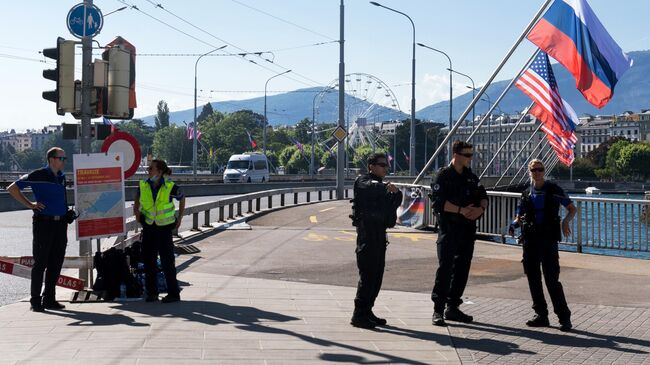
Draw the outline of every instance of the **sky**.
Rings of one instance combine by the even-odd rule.
[[[120,35],[137,48],[136,72],[137,118],[155,114],[158,102],[165,99],[171,111],[190,109],[194,103],[194,69],[198,56],[228,43],[227,48],[199,60],[197,70],[199,108],[207,102],[245,99],[263,96],[265,84],[270,77],[290,69],[290,73],[271,79],[268,84],[268,95],[304,88],[327,86],[338,78],[339,56],[340,0],[95,0],[94,4],[105,14],[124,6],[129,8],[105,16],[102,31],[93,39],[103,46]],[[76,39],[67,29],[65,17],[78,0],[31,0],[28,5],[21,1],[4,1],[0,19],[0,101],[0,131],[12,129],[18,131],[74,121],[72,116],[57,116],[54,104],[41,98],[42,91],[54,90],[54,82],[42,77],[42,70],[56,67],[52,60],[42,57],[41,49],[55,47],[57,37]],[[449,55],[454,69],[472,77],[478,88],[486,81],[542,4],[543,0],[381,0],[380,3],[410,15],[416,27],[416,41],[441,50]],[[410,113],[411,87],[412,26],[406,17],[372,5],[366,0],[345,0],[345,73],[366,73],[378,78],[391,88],[403,112]],[[612,36],[625,51],[650,50],[650,30],[645,26],[650,9],[650,0],[589,0],[590,5]],[[448,60],[441,54],[417,46],[416,53],[416,110],[449,98]],[[495,80],[512,79],[535,48],[525,40]],[[455,75],[453,82],[454,96],[468,91],[469,80]],[[243,52],[263,52],[260,57],[235,55]],[[77,59],[77,78],[81,79],[80,50]],[[95,49],[93,58],[100,58],[101,50]],[[192,56],[159,56],[188,54]]]

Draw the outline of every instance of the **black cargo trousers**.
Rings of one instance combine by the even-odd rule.
[[[558,242],[552,238],[548,238],[543,234],[539,232],[523,240],[523,257],[522,262],[525,274],[526,274],[533,303],[532,309],[539,315],[544,317],[548,317],[548,307],[544,296],[542,282],[542,273],[553,305],[554,311],[561,322],[570,319],[571,314],[565,296],[561,282],[559,281],[560,267],[559,263]]]
[[[443,313],[446,307],[458,307],[463,302],[462,297],[468,280],[474,249],[476,225],[474,222],[460,222],[450,223],[439,232],[437,243],[437,253],[439,266],[436,272],[435,281],[431,296],[431,298],[434,303],[434,311],[438,313]]]
[[[385,265],[385,260],[387,245],[388,244],[385,225],[377,224],[359,223],[362,225],[357,227],[357,245],[356,252],[357,264],[359,272],[359,280],[356,295],[354,301],[355,305],[354,316],[366,316],[372,309],[380,290],[382,284]]]

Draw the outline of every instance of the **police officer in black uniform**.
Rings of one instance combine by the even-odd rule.
[[[48,165],[20,178],[9,186],[7,190],[14,199],[34,212],[32,228],[33,232],[33,252],[34,264],[31,271],[31,311],[42,312],[46,309],[63,309],[65,306],[56,301],[55,288],[64,260],[67,243],[67,207],[65,187],[65,177],[63,173],[63,169],[66,159],[65,151],[57,146],[47,150],[46,156]],[[36,201],[31,201],[20,191],[28,186],[32,188]],[[41,291],[45,275],[45,285],[41,296]]]
[[[562,285],[559,280],[560,268],[559,264],[558,243],[561,239],[561,234],[568,236],[571,232],[569,224],[575,215],[577,210],[571,200],[558,185],[544,179],[544,165],[541,160],[535,159],[528,164],[529,173],[531,180],[530,188],[525,190],[522,194],[517,216],[510,226],[510,234],[514,236],[515,229],[521,226],[522,231],[523,257],[522,263],[527,276],[533,304],[532,308],[536,314],[532,319],[526,322],[527,326],[534,327],[549,327],[548,311],[547,304],[543,294],[541,266],[548,291],[552,301],[554,310],[559,319],[561,331],[571,331],[572,325],[570,318],[571,314],[567,304]],[[560,205],[564,206],[568,212],[564,219],[560,223],[559,212]]]
[[[470,166],[473,153],[473,145],[463,141],[455,141],[452,148],[453,157],[449,166],[440,169],[432,186],[432,199],[434,212],[439,215],[439,228],[437,244],[437,254],[439,263],[431,296],[434,306],[432,321],[433,325],[446,326],[445,319],[468,323],[472,321],[473,317],[462,312],[459,307],[463,302],[461,298],[468,280],[471,262],[473,255],[476,226],[476,220],[481,217],[487,207],[488,203],[486,191],[479,183],[478,177],[472,173]]]
[[[382,182],[388,170],[388,165],[386,155],[382,153],[372,153],[367,160],[369,173],[359,176],[354,183],[353,213],[351,217],[357,229],[357,242],[356,253],[359,278],[356,296],[354,301],[355,307],[351,322],[353,326],[363,328],[373,328],[378,325],[386,325],[386,320],[378,317],[371,311],[381,287],[385,264],[385,256],[387,245],[386,229],[394,226],[396,222],[396,210],[402,200],[402,194],[394,184]]]

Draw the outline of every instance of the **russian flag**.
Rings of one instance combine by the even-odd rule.
[[[599,108],[603,107],[612,98],[615,85],[626,71],[632,66],[633,60],[626,54],[622,50],[609,34],[588,4],[586,0],[555,0],[551,6],[527,36],[529,40],[554,58],[572,73],[576,80],[576,87],[590,103]]]

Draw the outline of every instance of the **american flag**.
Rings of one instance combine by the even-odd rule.
[[[194,128],[192,127],[187,127],[187,139],[188,139],[192,140],[193,138]],[[197,140],[200,140],[202,135],[201,131],[198,128],[197,130]]]
[[[536,103],[528,112],[532,115],[542,122],[542,129],[547,133],[547,138],[553,147],[561,161],[566,165],[570,165],[574,158],[573,149],[578,139],[574,132],[578,119],[571,106],[561,98],[548,56],[545,52],[539,51],[531,66],[520,76],[515,85]]]

